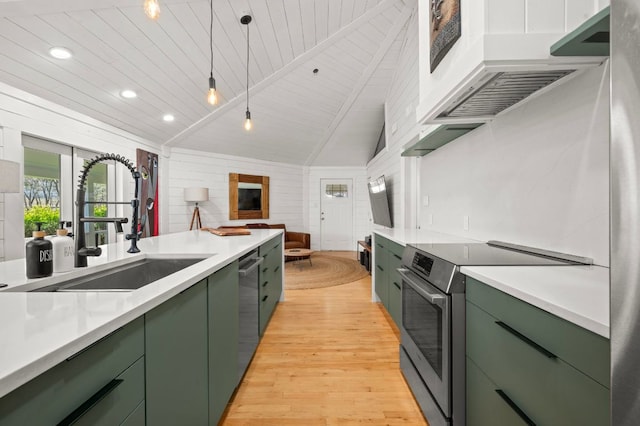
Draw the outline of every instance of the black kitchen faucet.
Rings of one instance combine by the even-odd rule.
[[[84,223],[100,223],[109,222],[114,223],[117,232],[123,232],[122,224],[127,223],[128,218],[88,217],[84,217],[84,209],[86,204],[130,204],[133,210],[131,224],[131,232],[124,237],[131,241],[131,245],[127,252],[130,253],[136,253],[140,251],[137,246],[137,242],[140,238],[140,234],[138,230],[139,198],[139,184],[140,174],[130,161],[119,155],[113,154],[102,154],[97,156],[88,162],[83,169],[77,189],[76,216],[75,224],[76,228],[75,237],[75,267],[87,267],[87,256],[100,256],[102,251],[96,239],[95,247],[86,247],[86,237],[84,229]],[[121,163],[126,166],[130,171],[135,182],[134,198],[129,202],[93,202],[85,201],[86,189],[86,179],[91,168],[98,163],[111,160]]]

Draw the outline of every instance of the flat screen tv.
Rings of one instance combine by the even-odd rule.
[[[261,189],[247,188],[238,188],[238,210],[261,210]]]
[[[387,187],[384,175],[374,180],[371,180],[368,184],[368,189],[373,219],[373,223],[383,226],[391,228],[393,227],[392,216],[391,217],[389,195],[387,191]]]

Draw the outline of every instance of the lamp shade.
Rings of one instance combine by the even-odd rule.
[[[5,160],[0,160],[0,193],[19,193],[21,188],[20,175],[20,167],[19,163]]]
[[[209,192],[208,188],[200,187],[194,188],[184,188],[184,200],[188,202],[199,202],[208,201],[209,197]]]

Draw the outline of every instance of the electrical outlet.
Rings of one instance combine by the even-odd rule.
[[[397,122],[394,122],[392,125],[391,129],[391,133],[394,134],[396,133],[397,129],[398,125],[397,127]]]
[[[410,116],[411,115],[413,111],[413,107],[412,104],[409,104],[406,108],[405,112],[406,116]]]
[[[427,195],[423,196],[423,206],[425,206],[425,207],[429,205],[429,197],[430,196]]]
[[[433,225],[433,214],[429,214],[428,219],[428,223],[429,225]]]
[[[464,216],[463,219],[463,229],[466,231],[470,230],[469,229],[469,216]]]

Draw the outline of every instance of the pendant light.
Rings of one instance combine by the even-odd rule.
[[[158,0],[145,0],[144,3],[144,9],[145,13],[149,18],[153,20],[157,20],[158,19],[160,14],[160,10]]]
[[[244,15],[240,20],[242,24],[247,26],[247,55],[246,78],[246,98],[247,100],[244,127],[246,131],[250,131],[252,129],[252,125],[251,114],[249,108],[249,24],[252,20],[252,17],[249,15]]]
[[[216,105],[218,102],[218,97],[217,95],[215,78],[213,76],[213,37],[212,33],[213,23],[213,0],[210,0],[210,67],[209,88],[207,94],[207,102],[211,105]]]

